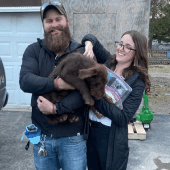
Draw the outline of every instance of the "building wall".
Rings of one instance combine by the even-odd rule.
[[[142,33],[147,37],[149,32],[149,24],[150,4],[150,0],[97,0],[99,1],[93,0],[83,0],[80,4],[80,0],[61,0],[65,7],[68,14],[68,17],[70,21],[71,31],[76,40],[80,42],[82,38],[85,34],[90,33],[94,34],[111,53],[114,53],[115,48],[114,47],[114,40],[120,41],[121,35],[126,31],[131,30],[136,30]]]

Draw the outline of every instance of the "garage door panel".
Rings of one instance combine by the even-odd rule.
[[[8,100],[7,107],[12,107],[16,105],[17,101],[16,94],[16,90],[12,89],[9,88],[11,87],[7,87],[7,89],[9,96]]]
[[[0,56],[5,56],[12,57],[10,56],[11,52],[11,42],[9,41],[7,42],[0,42]]]
[[[19,108],[20,102],[19,98],[20,90],[21,89],[12,89],[12,87],[8,86],[7,89],[9,95],[8,102],[6,106],[8,108]]]
[[[3,62],[11,62],[16,61],[16,48],[15,46],[16,42],[15,38],[11,37],[13,36],[7,37],[8,36],[4,37],[1,37],[0,40],[0,56]]]
[[[29,93],[24,93],[21,89],[20,91],[20,96],[19,94],[20,98],[20,106],[26,106],[30,105],[31,102],[30,97],[31,99],[31,94]]]
[[[17,42],[17,56],[20,61],[21,61],[21,60],[23,56],[23,54],[25,50],[30,43],[27,43]]]
[[[7,90],[9,94],[9,101],[6,107],[9,108],[19,108],[21,100],[20,99],[20,90],[21,92],[19,85],[19,75],[21,64],[21,62],[13,63],[15,62],[4,62],[4,68],[5,68],[7,83],[6,81],[7,86]]]
[[[18,83],[19,77],[19,73],[16,65],[12,65],[15,63],[12,63],[11,66],[8,62],[7,65],[5,62],[4,65],[6,75],[7,83],[6,81],[8,87],[9,86],[13,86],[13,88],[16,88],[19,84]]]
[[[12,37],[14,38],[5,38],[3,37],[0,41],[0,56],[3,62],[20,62],[21,64],[22,60],[22,57],[24,52],[28,45],[32,44],[32,43],[37,41],[37,38],[33,37],[25,38],[26,37],[22,38],[23,37],[16,38]]]
[[[34,13],[23,13],[22,16],[19,12],[17,16],[16,14],[17,19],[16,28],[16,32],[20,34],[34,34],[41,33],[42,31],[42,23],[40,19],[40,15],[36,15],[36,17]]]
[[[25,40],[25,43],[23,39],[23,41],[19,41],[19,43],[17,40],[16,45],[17,53],[16,51],[17,57],[17,61],[22,61],[22,58],[25,51],[28,46],[34,42],[38,41],[37,40],[35,37],[33,38],[31,38],[27,39],[27,43]]]
[[[0,31],[0,56],[4,64],[4,66],[6,74],[7,86],[7,90],[9,94],[9,101],[6,107],[7,108],[21,108],[30,106],[31,96],[31,94],[25,93],[20,89],[19,82],[19,76],[22,60],[23,54],[28,45],[29,45],[37,41],[37,38],[43,38],[43,30],[39,12],[30,12],[32,13],[26,12],[19,13],[15,12],[17,13],[0,13],[0,26],[1,24]]]
[[[0,26],[1,24],[0,30],[1,34],[6,33],[12,33],[13,31],[13,16],[9,13],[0,13],[0,19],[1,17],[0,22]]]

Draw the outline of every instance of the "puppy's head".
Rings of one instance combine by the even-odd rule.
[[[107,72],[106,67],[100,64],[96,63],[92,68],[84,69],[80,70],[79,73],[79,78],[84,79],[85,79],[90,90],[91,95],[95,97],[95,98],[99,100],[100,99],[103,97],[104,97],[105,93],[105,86],[107,82]]]

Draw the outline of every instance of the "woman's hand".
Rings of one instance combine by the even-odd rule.
[[[93,58],[94,56],[93,49],[93,45],[90,41],[86,41],[85,44],[85,51],[83,55],[88,56],[86,57]]]
[[[48,115],[52,114],[56,114],[56,106],[45,98],[41,96],[39,96],[37,100],[37,105],[39,109],[43,114]]]
[[[67,83],[61,78],[58,77],[54,79],[54,84],[57,90],[74,90],[75,88],[71,85]]]

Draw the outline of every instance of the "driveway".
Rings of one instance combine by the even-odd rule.
[[[0,111],[0,170],[35,170],[33,162],[33,145],[31,144],[28,151],[25,150],[25,146],[27,142],[27,138],[25,136],[23,141],[21,141],[22,132],[25,130],[25,126],[31,124],[31,111]],[[154,119],[151,123],[151,130],[148,131],[146,140],[142,141],[138,140],[129,140],[130,153],[129,158],[128,166],[127,170],[170,170],[170,115],[161,115],[155,114]]]

